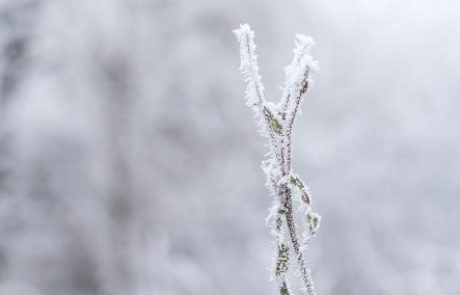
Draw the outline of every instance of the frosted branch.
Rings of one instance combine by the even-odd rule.
[[[310,54],[310,49],[314,43],[312,39],[301,35],[297,35],[294,52],[294,57],[290,65],[286,66],[286,78],[282,100],[276,105],[265,100],[263,86],[255,52],[254,33],[246,23],[234,32],[240,45],[241,64],[240,68],[247,83],[246,94],[246,104],[253,109],[258,127],[261,134],[269,138],[270,151],[267,159],[262,162],[262,168],[266,175],[266,185],[270,192],[275,198],[274,204],[270,211],[268,219],[276,242],[276,255],[274,261],[273,275],[280,295],[287,295],[292,294],[289,289],[287,274],[290,268],[290,253],[293,253],[302,277],[304,294],[316,295],[311,275],[302,251],[316,234],[320,221],[320,216],[312,211],[312,197],[308,188],[298,175],[292,172],[291,162],[292,130],[296,116],[300,113],[301,98],[311,82],[310,74],[318,67]],[[303,203],[302,207],[304,217],[303,228],[308,229],[309,234],[303,233],[301,240],[294,216],[292,197],[298,196]]]
[[[294,122],[300,110],[302,96],[307,91],[309,86],[312,82],[311,75],[318,67],[317,63],[310,54],[311,49],[315,44],[314,40],[310,37],[308,37],[297,33],[295,43],[294,56],[292,62],[285,68],[286,76],[282,99],[280,103],[282,111],[282,116],[285,121],[286,129],[284,141],[286,142],[286,159],[285,163],[287,171],[290,171],[292,167],[292,142],[291,138]]]

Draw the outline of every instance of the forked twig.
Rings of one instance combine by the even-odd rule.
[[[310,295],[316,295],[310,271],[302,251],[315,235],[320,223],[320,216],[312,211],[312,198],[308,188],[296,173],[295,175],[292,170],[292,131],[295,120],[299,114],[303,95],[307,90],[311,82],[310,75],[318,67],[310,54],[310,48],[315,44],[311,38],[301,35],[297,35],[294,57],[290,65],[286,66],[286,79],[282,98],[280,102],[276,105],[265,100],[263,87],[255,52],[254,33],[247,24],[234,31],[240,44],[241,64],[240,68],[247,83],[246,94],[246,104],[253,109],[260,134],[268,139],[270,150],[267,159],[262,162],[262,167],[266,175],[266,184],[271,194],[276,197],[268,219],[271,223],[272,232],[276,239],[277,251],[273,273],[280,295],[291,295],[287,277],[291,259],[290,253],[294,254],[302,277],[304,293]],[[294,216],[293,207],[293,199],[296,195],[301,201],[305,219],[303,229],[309,232],[305,240],[300,240],[299,229]]]

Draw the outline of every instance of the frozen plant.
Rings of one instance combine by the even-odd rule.
[[[315,235],[319,227],[320,221],[320,216],[312,210],[312,196],[307,186],[292,169],[292,131],[295,120],[299,114],[303,95],[311,84],[311,73],[317,69],[317,64],[310,54],[310,50],[314,43],[313,39],[300,34],[296,35],[293,61],[286,68],[286,74],[282,97],[279,103],[275,104],[267,101],[264,96],[264,87],[261,80],[255,52],[254,33],[246,23],[234,32],[240,45],[241,64],[240,68],[247,83],[246,96],[246,104],[253,109],[260,134],[267,138],[270,149],[266,159],[262,162],[262,168],[266,175],[266,185],[275,199],[268,218],[276,243],[276,253],[273,271],[273,277],[280,295],[291,295],[287,274],[291,264],[291,260],[296,260],[301,277],[303,294],[315,295],[313,280],[303,252],[310,241]],[[303,220],[299,221],[299,215],[295,214],[293,206],[294,200],[298,200]]]

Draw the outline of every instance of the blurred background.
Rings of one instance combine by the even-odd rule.
[[[245,86],[239,72],[238,46],[231,30],[248,21],[256,32],[259,59],[268,99],[280,99],[285,67],[291,60],[295,32],[313,36],[318,44],[313,53],[320,66],[313,89],[307,93],[294,136],[294,168],[307,181],[315,197],[315,208],[323,217],[322,228],[307,253],[319,295],[358,294],[367,295],[458,294],[460,287],[460,197],[460,133],[460,57],[460,6],[456,1],[336,0],[235,1],[221,0],[0,0],[0,295],[137,295],[276,294],[269,277],[274,246],[265,221],[271,201],[265,189],[260,161],[266,150],[243,99]]]

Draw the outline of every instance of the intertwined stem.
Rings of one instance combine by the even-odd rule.
[[[270,212],[275,217],[273,233],[276,239],[277,251],[274,273],[280,295],[289,295],[290,293],[286,275],[289,268],[290,252],[294,253],[302,279],[304,292],[309,295],[316,295],[311,274],[303,254],[302,250],[315,234],[318,228],[320,217],[311,210],[311,196],[305,184],[292,170],[292,131],[295,120],[299,113],[302,96],[306,91],[309,85],[311,71],[315,69],[316,64],[309,54],[309,49],[313,43],[312,39],[301,35],[297,36],[296,47],[293,60],[286,70],[286,79],[284,92],[280,103],[276,105],[267,102],[264,97],[264,89],[259,73],[259,69],[255,52],[254,33],[248,25],[242,25],[235,33],[240,43],[241,63],[241,69],[248,84],[246,91],[247,105],[253,109],[259,128],[260,133],[268,139],[270,150],[269,159],[264,162],[265,166],[263,168],[267,177],[267,185],[270,191],[276,198],[275,206]],[[305,242],[300,240],[298,230],[293,211],[293,196],[300,196],[300,200],[304,202],[304,214],[311,234]],[[287,236],[290,246],[285,243],[285,236]],[[283,228],[288,229],[285,235]]]

